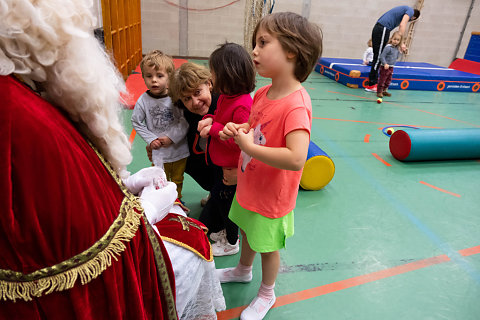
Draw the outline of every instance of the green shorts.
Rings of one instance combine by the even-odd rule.
[[[253,211],[247,210],[240,206],[235,197],[232,203],[229,214],[229,218],[243,230],[247,236],[248,242],[252,250],[262,253],[273,252],[286,247],[286,239],[294,234],[294,210],[280,218],[268,218],[260,214]]]

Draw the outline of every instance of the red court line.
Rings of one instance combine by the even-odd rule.
[[[437,81],[448,82],[452,82],[461,84],[466,83],[466,84],[471,83],[477,83],[473,81],[464,81],[446,80],[440,80],[422,79],[406,79],[392,78],[392,80],[396,80],[401,81],[405,80],[410,81],[419,81],[430,82]]]
[[[419,181],[420,183],[425,185],[442,192],[458,197],[461,197],[461,195],[445,190],[435,186],[423,181]]]
[[[377,154],[376,153],[372,153],[372,155],[380,161],[387,166],[391,166],[391,164],[390,164],[383,159]]]
[[[480,246],[475,246],[477,247],[473,247],[464,249],[457,251],[463,256],[468,256],[480,253]]]
[[[447,119],[455,121],[460,122],[477,127],[480,127],[479,125],[477,125],[470,123],[466,121],[460,120],[453,118],[430,112],[423,110],[407,106],[392,102],[386,102],[400,107],[402,107],[412,109],[416,111],[417,111],[433,115]]]
[[[479,125],[477,125],[464,121],[437,114],[423,110],[400,104],[392,102],[384,101],[384,103],[388,103],[389,104],[394,105],[405,108],[412,109],[417,111],[422,112],[441,117],[447,119],[471,125],[476,127],[480,127]],[[366,97],[355,95],[338,92],[328,91],[326,92],[332,93],[345,95],[360,98],[369,100],[374,101],[376,101],[376,99],[371,99]]]
[[[136,135],[136,133],[135,129],[132,129],[132,131],[129,137],[129,141],[131,145],[132,144]]]
[[[337,73],[344,75],[348,77],[350,77],[350,75],[346,75],[348,74],[342,72],[338,70],[333,69],[324,65],[323,66],[323,67],[331,70],[335,72],[339,72]],[[318,65],[322,66],[321,64]]]
[[[413,126],[411,125],[402,124],[390,123],[377,122],[367,121],[358,120],[342,119],[328,118],[318,117],[312,117],[313,119],[324,120],[338,121],[347,122],[353,122],[369,124],[378,124],[394,126]],[[419,125],[415,125],[414,127],[431,128],[441,128],[439,127],[423,126]]]
[[[378,271],[363,275],[335,282],[309,289],[277,297],[276,304],[272,307],[274,308],[320,296],[342,290],[394,276],[428,267],[434,265],[450,261],[450,258],[446,255],[442,255],[433,257],[413,262],[387,269]],[[239,307],[230,309],[217,313],[218,319],[222,320],[238,318],[241,312],[246,306],[246,305]]]
[[[364,142],[367,143],[369,143],[369,140],[371,136],[370,134],[366,134],[364,138]]]

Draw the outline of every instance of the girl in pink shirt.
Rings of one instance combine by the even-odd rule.
[[[229,215],[230,219],[240,227],[243,238],[240,261],[235,268],[219,269],[218,274],[221,282],[249,282],[252,278],[252,265],[257,251],[261,253],[262,265],[262,282],[257,295],[241,315],[241,319],[262,319],[275,302],[274,286],[280,262],[280,249],[285,247],[286,238],[293,235],[294,224],[293,215],[302,170],[306,160],[310,138],[312,115],[311,99],[301,84],[308,76],[317,62],[322,50],[322,37],[320,29],[298,14],[287,12],[268,15],[261,19],[254,31],[252,39],[253,57],[257,72],[264,77],[271,78],[272,84],[258,90],[255,95],[248,123],[242,124],[228,123],[220,134],[223,139],[233,138],[242,151],[239,162],[237,191]]]
[[[228,215],[236,188],[236,174],[232,177],[232,173],[236,173],[240,154],[240,149],[233,139],[227,140],[221,140],[219,134],[227,123],[231,122],[239,124],[245,123],[249,118],[252,101],[250,94],[255,89],[255,70],[251,56],[242,46],[234,43],[225,43],[215,50],[209,58],[209,63],[215,92],[220,93],[216,110],[214,115],[208,114],[198,123],[198,130],[203,138],[210,137],[208,151],[212,162],[216,165],[213,189],[217,188],[222,192],[211,192],[212,197],[203,210],[199,218],[209,229],[211,240],[216,241],[212,246],[213,256],[220,256],[236,254],[239,250],[238,226],[229,219]],[[228,170],[230,174],[223,174]]]

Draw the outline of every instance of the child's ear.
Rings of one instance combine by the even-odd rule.
[[[288,60],[294,60],[296,58],[296,54],[292,52],[287,52],[286,56]]]

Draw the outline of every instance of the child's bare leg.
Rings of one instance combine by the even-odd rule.
[[[246,235],[243,230],[240,229],[241,235],[242,235],[241,254],[240,261],[238,262],[244,266],[252,266],[256,253],[256,252],[252,250],[248,242]]]
[[[261,253],[262,263],[262,282],[267,285],[274,285],[278,272],[280,264],[280,254],[278,250],[273,252],[265,253]]]

